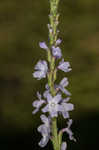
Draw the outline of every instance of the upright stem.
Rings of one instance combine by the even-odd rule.
[[[59,0],[50,0],[50,13],[49,18],[50,22],[49,29],[50,27],[49,32],[50,48],[54,45],[55,46],[58,34],[57,25],[58,27],[58,17],[59,19],[58,8]],[[50,71],[48,75],[48,82],[50,87],[50,91],[53,97],[54,96],[55,96],[56,91],[55,93],[54,83],[55,69],[55,59],[52,55],[50,50],[48,52],[48,59],[50,67]],[[52,139],[54,150],[60,150],[59,145],[58,137],[57,126],[57,118],[53,118],[52,121],[52,135],[53,139]]]

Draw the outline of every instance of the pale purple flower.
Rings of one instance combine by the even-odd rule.
[[[60,108],[62,114],[64,118],[64,119],[69,118],[69,113],[68,112],[73,110],[74,109],[74,105],[70,103],[68,103],[66,102],[70,99],[67,98],[65,99],[63,99],[61,103],[61,108],[60,106],[61,110]]]
[[[68,83],[68,78],[65,77],[61,80],[60,84],[63,88],[64,87],[68,86],[69,82]]]
[[[60,106],[59,102],[61,101],[61,96],[62,95],[58,94],[54,97],[50,96],[52,95],[48,93],[47,96],[47,100],[48,104],[42,109],[42,112],[47,113],[45,112],[49,112],[51,117],[57,117],[58,115],[59,110],[60,112]]]
[[[68,80],[68,78],[64,77],[66,78],[63,78],[59,84],[60,85],[56,85],[57,90],[61,90],[62,92],[68,96],[72,95],[71,94],[65,87],[67,87],[69,83]]]
[[[52,52],[53,56],[60,59],[62,56],[61,49],[58,47],[52,46]]]
[[[61,150],[66,150],[67,148],[67,143],[66,142],[62,142],[61,146]]]
[[[50,132],[50,126],[51,120],[50,116],[48,117],[44,116],[46,115],[41,115],[40,117],[42,121],[48,129],[49,134]]]
[[[49,117],[48,119],[45,115],[41,115],[40,117],[42,121],[44,124],[40,125],[38,128],[38,132],[40,132],[43,137],[42,138],[40,142],[38,143],[40,147],[45,147],[48,142],[50,138],[50,131],[51,133],[50,128],[50,121],[51,121]]]
[[[47,62],[43,60],[43,61],[40,60],[36,65],[34,69],[36,70],[33,74],[34,78],[37,78],[39,81],[41,78],[45,78],[48,70]]]
[[[36,114],[39,110],[41,106],[45,103],[45,100],[43,100],[40,93],[38,91],[37,94],[38,100],[35,100],[32,104],[32,106],[36,108],[32,113],[32,114]]]
[[[68,72],[72,70],[70,67],[70,63],[68,62],[64,62],[64,59],[62,59],[62,60],[59,64],[58,69],[59,69],[65,72]]]
[[[49,129],[45,126],[47,125],[42,124],[44,125],[40,125],[38,128],[38,132],[40,132],[43,137],[42,138],[39,143],[38,143],[40,147],[45,147],[47,144],[49,140],[50,136],[47,129]]]
[[[68,127],[67,125],[67,128],[62,129],[63,134],[65,132],[69,135],[69,139],[75,141],[76,143],[76,140],[73,135],[74,135],[70,128],[72,124],[72,119],[68,119],[70,120],[67,122]]]
[[[57,47],[59,44],[61,44],[62,40],[60,39],[59,38],[56,42]]]
[[[39,42],[39,46],[43,49],[48,50],[48,47],[45,42]]]

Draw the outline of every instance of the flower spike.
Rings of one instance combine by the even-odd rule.
[[[48,39],[48,46],[45,41],[39,43],[40,48],[44,49],[46,51],[47,55],[47,60],[39,60],[35,66],[33,76],[35,79],[40,80],[47,77],[47,81],[45,86],[45,90],[43,93],[43,97],[38,91],[37,94],[37,100],[35,100],[31,105],[35,108],[32,114],[36,114],[41,108],[41,113],[40,118],[42,122],[42,123],[37,129],[40,134],[41,132],[42,137],[38,144],[42,148],[46,146],[49,141],[50,140],[51,140],[53,147],[54,150],[67,150],[67,143],[66,141],[62,141],[62,136],[64,132],[68,134],[70,140],[72,140],[76,141],[70,128],[72,124],[72,119],[70,119],[70,115],[69,112],[75,109],[73,104],[69,102],[71,94],[67,89],[69,82],[67,77],[64,77],[57,85],[57,79],[58,71],[60,70],[65,72],[66,73],[72,70],[69,62],[64,60],[60,46],[60,45],[62,41],[58,36],[58,35],[60,31],[58,30],[59,18],[60,14],[58,12],[59,0],[49,0],[50,6],[49,22],[51,23],[47,24],[49,36]],[[67,127],[62,129],[58,132],[57,121],[57,120],[60,114],[67,121]],[[43,91],[43,85],[42,87],[41,91],[42,89]],[[62,59],[61,60],[61,61],[58,60]]]

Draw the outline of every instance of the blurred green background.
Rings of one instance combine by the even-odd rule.
[[[32,149],[40,149],[37,144],[41,137],[36,131],[36,127],[39,126],[40,122],[39,114],[32,116],[32,103],[36,98],[36,91],[41,90],[43,93],[44,87],[44,83],[48,82],[45,79],[38,81],[32,78],[32,74],[34,66],[39,59],[46,59],[45,51],[39,48],[38,41],[48,41],[48,33],[47,26],[48,22],[49,6],[48,0],[0,0],[0,69],[0,136],[0,145],[1,149],[31,149],[31,138],[32,140]],[[60,32],[60,36],[63,40],[61,46],[65,60],[70,61],[73,71],[67,74],[60,72],[58,80],[65,76],[69,77],[70,84],[68,88],[72,94],[72,98],[71,102],[75,104],[75,110],[70,114],[74,121],[72,128],[78,143],[68,142],[68,149],[81,150],[95,149],[96,146],[98,146],[99,132],[98,128],[99,126],[99,90],[99,0],[61,0],[60,5],[60,27],[59,25]],[[59,121],[60,127],[63,127],[65,124],[61,118]],[[51,143],[44,149],[52,149]]]

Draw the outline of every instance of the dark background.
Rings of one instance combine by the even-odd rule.
[[[48,22],[49,6],[48,0],[0,0],[0,150],[23,149],[31,149],[31,140],[32,142],[32,149],[39,150],[38,143],[41,138],[40,134],[38,133],[36,129],[41,123],[39,117],[40,113],[32,117],[32,103],[36,98],[36,91],[44,91],[44,85],[47,81],[45,79],[38,81],[32,78],[32,74],[34,66],[39,59],[46,59],[45,53],[38,45],[39,41],[48,41],[48,33],[47,26]],[[77,143],[72,142],[67,139],[68,145],[68,150],[92,150],[98,147],[99,133],[99,0],[60,0],[60,27],[59,25],[60,33],[60,37],[62,37],[63,41],[61,45],[62,50],[65,60],[70,61],[73,71],[67,74],[61,72],[58,77],[59,81],[63,76],[68,76],[70,83],[68,88],[72,94],[72,98],[71,102],[75,104],[75,110],[71,114],[71,118],[73,118],[74,122],[72,126],[72,129],[77,139]],[[58,120],[60,127],[64,127],[65,123],[62,118]],[[51,142],[43,149],[52,149]]]

